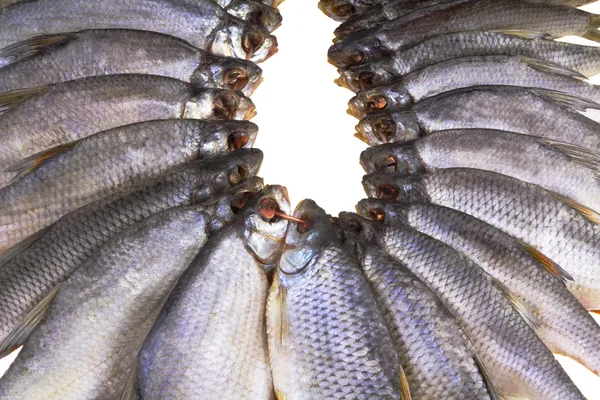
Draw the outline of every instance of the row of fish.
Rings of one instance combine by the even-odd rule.
[[[264,305],[268,288],[267,272],[279,256],[290,207],[284,187],[266,186],[257,175],[264,155],[253,147],[259,128],[249,121],[257,112],[249,97],[262,81],[262,71],[256,64],[277,52],[277,41],[271,32],[280,25],[279,1],[229,0],[74,1],[50,0],[0,1],[0,205],[0,358],[24,344],[23,350],[0,381],[0,399],[237,398],[274,398],[267,350]]]
[[[327,56],[341,75],[336,83],[355,92],[347,112],[359,119],[356,136],[371,146],[361,154],[360,161],[367,174],[362,181],[369,198],[358,203],[358,214],[348,213],[327,220],[340,242],[358,261],[385,320],[413,399],[521,397],[535,399],[584,398],[551,353],[572,357],[599,376],[600,372],[600,327],[588,312],[600,308],[600,258],[599,147],[600,124],[593,119],[593,111],[600,109],[600,89],[588,80],[600,72],[600,47],[560,42],[553,39],[573,35],[599,42],[598,16],[576,8],[590,1],[500,0],[380,0],[322,0],[318,6],[329,16],[342,22]]]

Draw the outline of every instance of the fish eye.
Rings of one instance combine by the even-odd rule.
[[[366,103],[366,107],[368,112],[372,112],[378,110],[382,110],[386,108],[388,104],[386,97],[382,95],[375,95],[368,98]]]
[[[242,46],[243,50],[247,53],[249,59],[253,55],[255,51],[263,45],[265,41],[265,37],[259,32],[248,32],[244,34],[242,41]]]
[[[219,93],[215,98],[213,111],[217,119],[227,120],[228,119],[233,119],[235,113],[238,107],[238,100],[236,95],[232,92]]]
[[[350,4],[346,3],[340,3],[342,4],[337,4],[332,7],[331,9],[332,13],[339,17],[348,17],[354,15],[356,11],[354,6]]]
[[[277,215],[282,213],[276,200],[272,198],[265,198],[260,201],[258,208],[259,214],[268,222],[275,223],[282,219]]]
[[[226,86],[230,89],[234,90],[239,91],[243,90],[249,82],[249,78],[247,73],[241,68],[233,68],[228,70],[227,70],[224,76],[224,82]]]
[[[396,125],[393,120],[387,119],[380,119],[373,123],[373,132],[381,142],[386,143],[391,142],[396,133]]]
[[[380,222],[383,222],[385,218],[385,214],[383,210],[379,208],[373,208],[368,211],[368,217],[372,220]]]
[[[230,172],[229,177],[229,182],[233,185],[237,184],[241,182],[247,178],[248,174],[248,173],[247,169],[240,165],[238,165]]]
[[[245,133],[241,132],[235,132],[231,134],[230,134],[228,138],[228,147],[230,151],[234,151],[244,147],[248,144],[249,140],[248,136]]]
[[[379,199],[394,200],[396,199],[399,193],[399,189],[398,186],[391,184],[382,184],[378,186],[376,195]]]
[[[367,89],[372,87],[375,86],[375,75],[373,72],[369,71],[363,71],[358,74],[358,86],[362,89]]]
[[[233,196],[230,205],[231,210],[234,214],[238,214],[240,210],[244,208],[250,199],[257,193],[249,191],[244,191]]]
[[[312,230],[313,226],[313,221],[309,216],[305,214],[298,218],[304,221],[304,223],[301,223],[297,224],[297,232],[301,234],[304,234],[309,231]]]
[[[391,155],[388,155],[383,159],[378,162],[375,167],[376,167],[377,171],[387,171],[391,172],[399,170],[398,169],[398,164],[396,158]]]

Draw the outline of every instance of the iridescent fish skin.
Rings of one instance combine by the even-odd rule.
[[[438,131],[456,129],[495,129],[535,136],[559,142],[568,143],[595,151],[600,151],[600,124],[577,111],[600,108],[597,104],[561,93],[537,89],[506,86],[479,86],[445,93],[428,99],[414,105],[410,111],[374,112],[360,122],[356,127],[359,137],[371,144],[377,144],[395,142],[417,137]]]
[[[304,200],[296,208],[293,216],[305,221],[304,225],[290,224],[283,253],[278,265],[275,280],[270,290],[267,308],[267,320],[269,344],[269,353],[275,388],[278,397],[290,400],[311,398],[346,399],[350,393],[354,399],[400,399],[399,362],[381,311],[355,257],[342,247],[326,213],[311,200]]]
[[[436,36],[418,43],[413,46],[393,53],[388,57],[381,58],[367,63],[340,68],[341,81],[344,86],[355,92],[389,84],[398,77],[430,65],[460,57],[501,55],[512,56],[522,56],[554,63],[578,72],[588,77],[592,77],[600,72],[600,48],[593,46],[587,46],[548,40],[538,35],[530,37],[524,37],[498,32],[476,31],[452,33]]]
[[[32,335],[18,358],[1,380],[0,397],[14,399],[88,399],[93,398],[116,399],[121,392],[139,350],[169,293],[207,239],[207,215],[193,207],[172,209],[142,221],[123,232],[108,243],[72,275],[61,287],[51,306],[46,320]]]
[[[262,180],[254,177],[262,160],[262,153],[255,149],[242,149],[230,154],[212,157],[204,161],[192,163],[159,178],[146,187],[124,196],[115,196],[95,202],[66,215],[55,223],[36,241],[6,261],[0,261],[0,358],[23,343],[25,336],[11,337],[11,333],[45,297],[112,237],[139,221],[170,208],[202,203],[206,205],[205,211],[214,218],[213,225],[217,226],[227,219],[227,207],[234,196],[250,191],[258,191],[262,185]],[[238,184],[223,194],[241,178],[240,172],[250,180]]]
[[[83,3],[77,0],[51,0],[47,1],[23,1],[4,9],[0,16],[0,50],[0,66],[4,65],[3,60],[10,63],[12,45],[35,36],[73,32],[88,29],[130,29],[154,31],[180,38],[201,49],[217,54],[251,60],[257,62],[263,61],[277,51],[277,40],[266,29],[238,19],[230,15],[217,4],[210,0],[133,0],[125,2],[117,0],[93,0]]]
[[[170,295],[154,327],[146,340],[140,353],[135,385],[131,392],[145,399],[214,399],[218,398],[255,399],[274,399],[271,371],[269,367],[264,307],[266,302],[269,284],[264,269],[276,262],[281,252],[287,221],[277,218],[267,219],[262,213],[266,204],[269,212],[278,209],[287,215],[291,211],[284,188],[277,186],[267,186],[241,210],[230,224],[212,236]]]
[[[478,266],[445,244],[410,228],[399,219],[386,218],[374,235],[374,240],[390,255],[403,264],[429,287],[442,301],[455,318],[470,340],[488,372],[494,386],[500,395],[542,399],[585,399],[551,353],[517,311],[505,292]]]
[[[251,95],[260,82],[262,71],[257,65],[249,61],[214,55],[199,49],[180,39],[155,32],[113,29],[115,30],[91,30],[33,38],[21,43],[21,53],[15,52],[15,62],[0,69],[0,92],[4,92],[62,82],[94,76],[121,74],[148,74],[169,77],[190,83],[194,86],[199,87],[240,90],[246,95]]]
[[[215,120],[252,118],[255,114],[255,108],[251,100],[241,94],[228,90],[205,88],[196,88],[185,82],[165,77],[146,75],[113,75],[87,78],[52,85],[44,88],[41,93],[25,100],[0,116],[0,139],[4,144],[0,149],[0,187],[6,185],[16,174],[5,171],[16,163],[32,155],[87,137],[98,132],[134,123],[153,120],[186,118]]]
[[[441,170],[425,175],[403,177],[394,173],[377,173],[366,176],[363,181],[365,188],[371,197],[378,197],[418,203],[427,202],[461,211],[487,223],[530,245],[549,258],[570,274],[574,281],[567,281],[567,287],[587,310],[600,310],[600,226],[591,221],[561,198],[537,186],[503,175],[487,171],[456,168]]]
[[[124,194],[137,189],[139,185],[145,185],[168,171],[185,163],[232,150],[241,147],[252,147],[257,131],[256,125],[243,121],[214,121],[186,120],[175,120],[153,121],[126,126],[103,132],[82,140],[75,146],[55,156],[21,179],[0,190],[0,254],[13,245],[44,228],[75,209],[111,195]]]

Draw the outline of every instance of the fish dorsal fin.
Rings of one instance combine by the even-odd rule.
[[[541,327],[537,319],[532,312],[528,306],[519,298],[507,287],[503,283],[496,279],[492,278],[494,284],[499,287],[505,296],[511,303],[514,308],[531,328],[537,331]]]
[[[58,293],[62,284],[58,284],[51,292],[32,309],[0,344],[0,358],[6,356],[15,349],[22,345],[31,334],[44,319],[52,302]]]
[[[76,141],[54,147],[26,158],[8,167],[5,172],[9,172],[16,173],[16,176],[9,182],[12,183],[37,170],[40,166],[62,153],[75,147],[81,140]]]
[[[477,354],[474,354],[473,358],[476,365],[484,379],[490,396],[490,400],[499,400],[502,398],[497,392],[494,385],[491,377],[480,358]]]
[[[496,30],[489,30],[489,32],[496,33],[500,33],[520,37],[526,39],[543,39],[550,40],[555,39],[547,33],[543,32],[531,31],[519,29],[498,29]]]
[[[139,400],[138,393],[137,378],[139,366],[139,360],[140,359],[136,358],[133,367],[132,367],[125,385],[120,397],[120,400]]]
[[[558,142],[546,139],[542,139],[543,143],[561,152],[574,161],[590,170],[594,175],[596,179],[600,180],[600,153],[594,151],[580,146],[568,143]]]
[[[580,73],[569,68],[553,63],[546,61],[523,56],[516,56],[520,61],[526,64],[533,69],[540,72],[553,74],[585,81],[587,81],[587,77]]]
[[[517,240],[517,242],[524,251],[532,257],[547,270],[550,274],[564,282],[569,281],[574,281],[573,277],[559,265],[557,264],[537,249],[534,247],[524,242]]]
[[[600,214],[593,210],[569,198],[553,192],[549,192],[553,196],[578,212],[584,217],[593,223],[600,224]]]
[[[17,255],[26,249],[30,246],[47,232],[51,227],[51,225],[31,235],[9,248],[0,255],[0,268],[12,259]]]
[[[0,50],[0,58],[8,59],[12,63],[40,53],[45,49],[56,44],[66,42],[74,38],[76,36],[71,33],[65,33],[63,34],[43,35],[31,38],[8,46]]]
[[[399,369],[399,379],[401,400],[412,400],[412,398],[407,378],[405,373],[403,369],[400,365],[398,365]]]
[[[44,93],[50,88],[50,84],[45,86],[43,86],[25,89],[21,89],[0,94],[0,115],[19,105],[29,99]]]
[[[528,88],[529,91],[541,97],[545,98],[562,106],[567,107],[575,111],[584,112],[590,109],[600,110],[600,104],[590,100],[574,96],[561,92],[552,90],[536,88]]]

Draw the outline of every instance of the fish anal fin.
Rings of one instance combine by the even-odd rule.
[[[584,112],[591,109],[600,110],[600,104],[590,100],[574,96],[561,92],[552,90],[537,88],[528,88],[529,91],[539,96],[556,103],[562,106],[567,107],[575,111]]]
[[[64,33],[62,34],[54,34],[37,36],[8,46],[0,50],[0,57],[8,59],[12,62],[15,62],[39,53],[43,50],[53,45],[66,42],[75,37],[73,33]]]
[[[521,316],[524,320],[532,329],[536,331],[540,329],[540,325],[537,319],[528,306],[507,287],[503,283],[493,277],[492,279],[495,285],[501,289],[506,298],[510,301],[514,308]]]
[[[403,369],[399,364],[399,379],[401,400],[412,400],[412,397],[410,391],[408,380],[404,371]]]
[[[580,73],[569,68],[553,63],[546,61],[523,56],[517,56],[518,59],[529,66],[535,70],[542,72],[549,73],[566,77],[587,81],[587,77]]]
[[[24,343],[31,334],[44,319],[47,314],[49,308],[59,291],[62,284],[59,284],[26,315],[23,319],[11,332],[4,341],[0,342],[0,358],[5,356]]]
[[[480,372],[483,377],[486,384],[488,391],[489,396],[490,394],[490,400],[498,400],[502,398],[497,392],[492,380],[491,376],[479,356],[475,354],[473,357],[475,363]]]
[[[588,220],[596,224],[600,224],[600,214],[593,210],[571,199],[556,193],[551,194],[575,210]]]
[[[0,268],[4,265],[18,254],[27,248],[45,234],[50,227],[47,227],[29,236],[0,254]]]
[[[573,277],[559,265],[554,262],[540,251],[534,247],[522,241],[518,241],[519,244],[526,253],[527,253],[543,266],[545,270],[549,272],[550,274],[564,282],[569,281],[574,281]]]
[[[31,88],[23,89],[16,90],[0,94],[0,115],[6,112],[24,102],[29,99],[44,93],[50,88],[50,84],[45,86],[40,86]]]
[[[8,167],[5,172],[12,172],[17,174],[10,183],[12,183],[37,170],[40,166],[62,153],[75,147],[81,140],[76,141],[54,147],[26,158]]]
[[[125,385],[120,397],[120,400],[138,400],[139,398],[138,393],[137,378],[139,366],[139,360],[137,357],[132,367]]]
[[[520,29],[497,29],[495,30],[490,30],[490,32],[500,33],[509,35],[516,36],[527,39],[542,39],[551,40],[555,38],[547,33],[543,32],[531,31]]]

